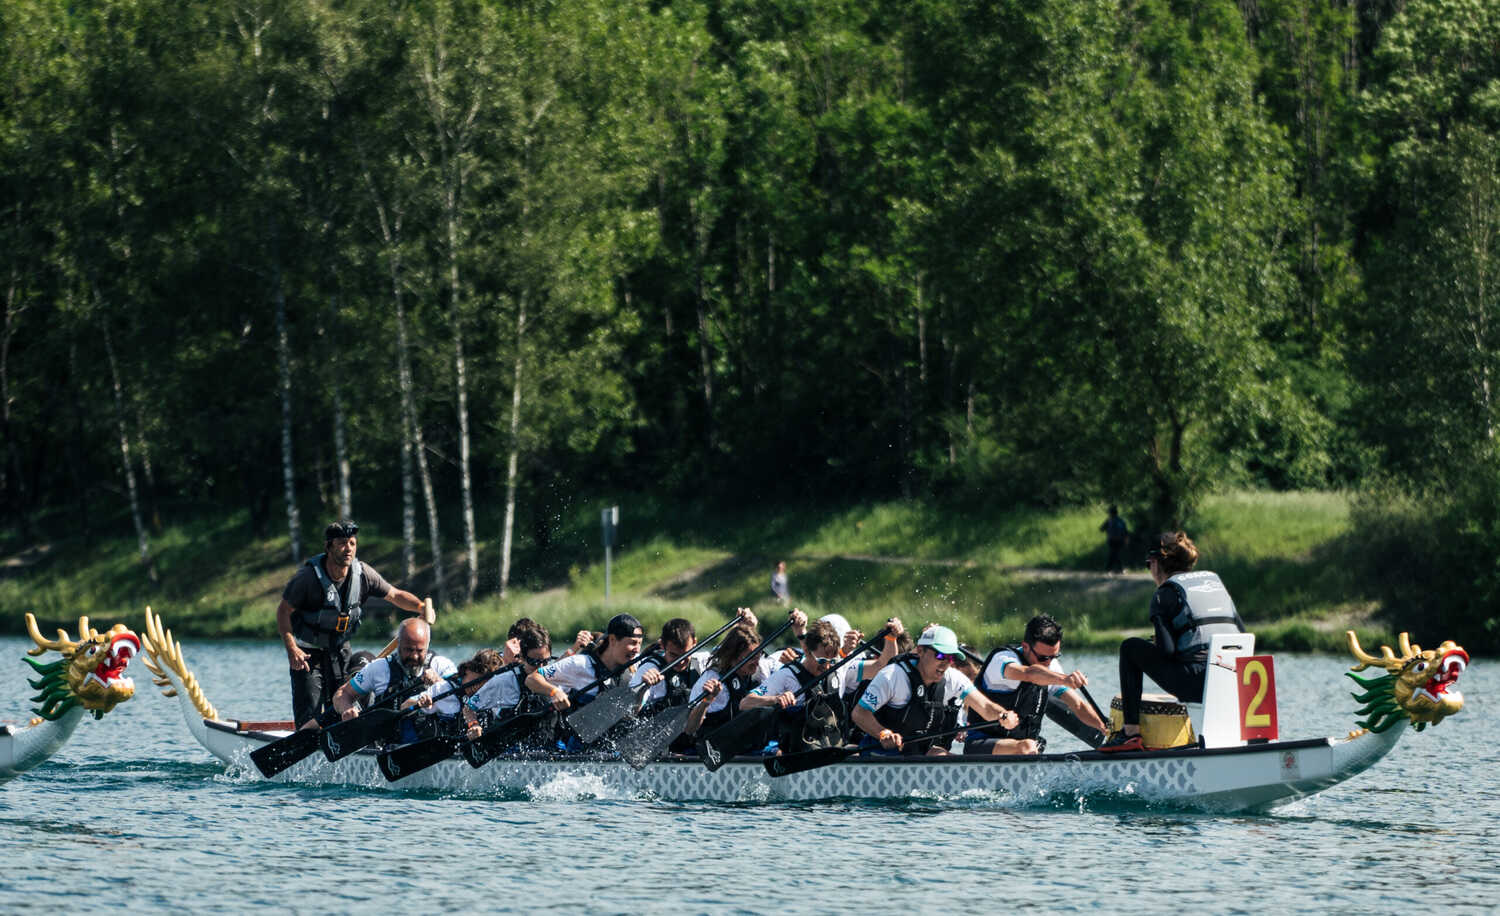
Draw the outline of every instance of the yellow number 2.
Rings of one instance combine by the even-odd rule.
[[[1246,728],[1263,728],[1271,726],[1271,719],[1269,713],[1259,711],[1268,690],[1269,678],[1264,663],[1258,660],[1250,660],[1244,665],[1241,676],[1243,685],[1251,685],[1252,676],[1256,677],[1258,684],[1256,692],[1244,711],[1245,715],[1244,724]]]

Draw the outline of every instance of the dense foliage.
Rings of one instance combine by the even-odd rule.
[[[543,552],[572,494],[622,487],[690,498],[824,500],[902,495],[1012,503],[1119,502],[1139,527],[1186,521],[1205,491],[1229,485],[1372,488],[1359,529],[1379,538],[1416,525],[1405,501],[1420,498],[1433,547],[1463,536],[1443,581],[1473,596],[1463,617],[1493,622],[1500,290],[1500,0],[1243,0],[768,0],[173,0],[10,0],[0,24],[0,422],[5,440],[0,495],[16,537],[82,530],[129,505],[148,575],[152,526],[181,505],[246,509],[257,534],[287,523],[295,553],[335,511],[401,516],[409,572],[425,529],[427,562],[461,539],[467,549],[447,590],[475,595],[479,540],[500,546],[502,593],[516,552]]]

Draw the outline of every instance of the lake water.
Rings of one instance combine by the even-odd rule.
[[[162,698],[140,662],[131,664],[137,696],[98,722],[87,718],[60,753],[41,767],[0,786],[0,910],[219,911],[284,908],[300,912],[564,909],[571,913],[913,911],[996,912],[1016,906],[1121,912],[1403,911],[1492,912],[1500,899],[1500,777],[1493,666],[1476,659],[1459,683],[1468,701],[1462,714],[1420,734],[1409,732],[1387,758],[1349,782],[1266,815],[1226,816],[1160,809],[1109,797],[1018,800],[967,796],[894,801],[756,805],[681,803],[592,795],[588,787],[566,778],[524,794],[485,799],[267,783],[247,776],[230,776],[187,732],[176,700]],[[209,699],[228,717],[282,719],[289,702],[284,655],[275,643],[187,642],[183,648]],[[1354,726],[1346,659],[1283,654],[1275,660],[1282,737],[1341,735]],[[29,707],[23,639],[0,638],[0,721],[23,721]],[[1113,657],[1080,652],[1064,659],[1089,673],[1095,698],[1112,697],[1118,684]],[[1048,723],[1052,751],[1083,745]],[[474,646],[436,646],[459,660]]]

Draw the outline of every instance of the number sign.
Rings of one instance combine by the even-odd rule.
[[[1243,740],[1262,739],[1275,740],[1278,736],[1278,729],[1273,660],[1268,654],[1236,658],[1236,670],[1240,715],[1240,736]]]

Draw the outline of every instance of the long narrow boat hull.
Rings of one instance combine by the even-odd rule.
[[[66,712],[56,721],[43,721],[37,724],[19,728],[5,727],[0,732],[0,784],[43,763],[59,750],[69,739],[84,715],[82,707],[74,707]]]
[[[1366,769],[1393,748],[1403,728],[1380,735],[1367,734],[1345,739],[1319,739],[1210,750],[1187,749],[1119,755],[1088,752],[1024,758],[859,758],[785,777],[770,778],[759,758],[740,758],[712,773],[693,758],[662,760],[637,770],[618,760],[586,760],[575,757],[500,759],[475,769],[456,756],[392,783],[379,772],[373,752],[361,752],[331,764],[317,754],[274,778],[279,781],[484,795],[514,792],[545,793],[553,786],[602,795],[733,802],[865,798],[955,797],[977,793],[1022,803],[1069,794],[1112,794],[1154,803],[1216,811],[1264,810],[1321,791]],[[232,723],[195,717],[198,740],[235,772],[260,777],[248,758],[249,752],[285,733],[241,731]]]

